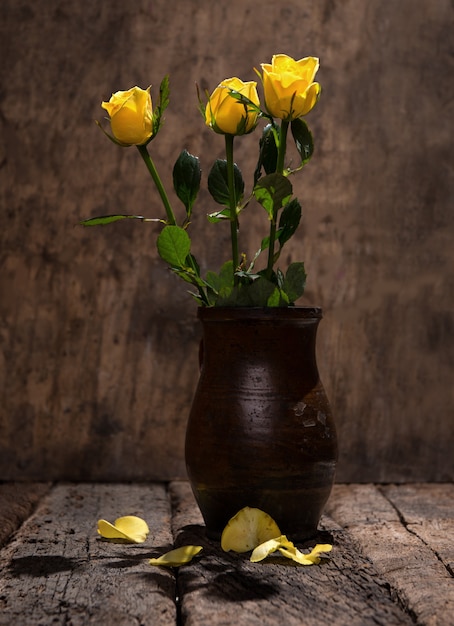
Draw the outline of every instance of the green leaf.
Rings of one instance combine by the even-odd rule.
[[[208,176],[208,189],[214,200],[219,204],[229,207],[230,205],[230,196],[228,184],[228,180],[227,161],[218,159],[213,165]],[[243,197],[244,191],[244,181],[240,170],[236,164],[234,164],[234,181],[236,202],[239,203]]]
[[[163,123],[163,114],[169,103],[169,96],[170,92],[169,83],[169,75],[166,75],[162,80],[160,86],[160,91],[159,104],[155,108],[153,112],[153,133],[150,139],[150,142],[156,136],[160,129]]]
[[[144,221],[161,221],[159,220],[150,220],[142,216],[130,215],[111,215],[107,216],[100,216],[80,221],[78,225],[86,226],[90,226],[107,225],[121,220],[128,219],[136,219]]]
[[[252,284],[244,286],[244,289],[247,294],[249,301],[249,306],[267,306],[268,301],[276,289],[276,285],[262,276],[258,277]]]
[[[297,299],[303,295],[306,282],[306,274],[303,262],[295,262],[289,265],[282,288],[282,289],[288,297],[290,303],[294,303]]]
[[[169,104],[170,98],[169,75],[166,75],[162,80],[160,86],[160,100],[159,107],[162,114]]]
[[[200,273],[200,268],[195,257],[191,254],[187,255],[184,265],[172,265],[171,270],[184,281],[191,284],[197,288],[197,293],[193,293],[189,292],[198,302],[201,305],[210,305],[209,296],[210,287],[206,281],[201,278]],[[170,262],[170,257],[167,261]]]
[[[259,254],[269,248],[270,240],[270,236],[268,235],[262,239],[260,248],[256,255],[258,257]]]
[[[259,116],[261,115],[261,108],[251,100],[241,93],[233,89],[229,88],[228,91],[229,96],[238,101],[239,104],[243,105],[244,109],[244,115],[240,119],[237,126],[236,133],[234,133],[238,135],[249,134],[255,130],[257,123],[247,130],[247,119],[250,113]]]
[[[240,103],[247,107],[248,112],[253,112],[258,114],[262,113],[260,107],[251,100],[241,93],[233,89],[229,88],[229,95]]]
[[[277,173],[272,173],[260,179],[254,188],[253,193],[257,200],[265,209],[271,219],[275,218],[279,209],[288,202],[292,194],[292,186],[288,178],[281,174]]]
[[[250,265],[248,271],[249,273],[254,267],[255,263],[259,257],[262,252],[269,248],[270,238],[271,237],[267,236],[262,239],[260,248],[257,250],[255,254],[250,263]]]
[[[220,293],[219,298],[215,301],[216,306],[254,306],[259,307],[268,306],[268,302],[276,288],[276,285],[261,275],[255,281],[245,284],[241,283],[224,294]]]
[[[230,218],[230,210],[229,208],[225,208],[225,209],[208,214],[207,218],[210,223],[217,223],[225,220],[229,220]]]
[[[186,259],[186,265],[190,267],[191,267],[198,277],[200,277],[200,267],[196,259],[193,254],[190,253]]]
[[[279,306],[281,300],[280,295],[280,291],[276,286],[273,291],[269,297],[267,301],[266,306],[271,307],[275,307]]]
[[[284,206],[279,222],[278,238],[281,249],[285,243],[291,238],[297,229],[300,223],[302,210],[298,199],[294,198]]]
[[[178,197],[183,203],[186,209],[188,220],[191,215],[193,205],[200,189],[201,173],[200,163],[198,158],[190,154],[187,150],[183,150],[179,156],[173,168],[173,182],[174,188]]]
[[[159,254],[164,261],[175,268],[186,268],[186,260],[190,252],[191,242],[190,238],[186,230],[178,226],[170,225],[163,229],[157,239],[157,246]]]
[[[223,283],[228,285],[229,284],[233,284],[233,275],[234,271],[233,266],[233,262],[234,261],[230,260],[223,264],[220,270],[219,275],[220,276]]]
[[[205,279],[211,290],[218,294],[222,284],[219,275],[213,271],[208,271]]]
[[[171,270],[183,280],[195,286],[203,288],[206,287],[206,282],[198,276],[192,268],[188,267],[172,267]]]
[[[227,261],[221,268],[219,275],[211,271],[207,272],[206,281],[211,288],[217,293],[221,293],[227,289],[232,289],[234,281],[233,266],[233,261]]]
[[[291,131],[298,151],[301,157],[301,166],[305,165],[310,159],[314,151],[314,144],[312,135],[305,121],[301,118],[297,118],[291,122]]]
[[[259,144],[259,156],[254,176],[254,187],[261,176],[262,167],[267,175],[276,171],[278,153],[278,149],[276,143],[276,135],[279,131],[279,127],[275,127],[271,124],[268,124],[264,129]]]

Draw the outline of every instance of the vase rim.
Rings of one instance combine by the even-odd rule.
[[[202,320],[218,321],[239,320],[293,320],[322,319],[322,308],[317,306],[268,307],[237,307],[229,306],[221,307],[199,307],[197,315]]]

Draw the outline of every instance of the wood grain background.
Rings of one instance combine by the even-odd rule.
[[[286,2],[237,0],[231,2],[142,0],[129,4],[115,0],[100,3],[74,0],[2,0],[0,17],[0,480],[94,479],[98,480],[165,479],[185,476],[183,453],[185,424],[197,377],[197,346],[200,333],[193,302],[156,256],[154,225],[128,222],[90,231],[74,226],[81,218],[120,211],[161,216],[159,201],[135,148],[119,149],[104,137],[93,121],[104,117],[99,104],[117,90],[153,84],[154,95],[164,74],[171,76],[171,103],[163,130],[150,146],[165,183],[170,185],[171,167],[182,148],[201,155],[205,175],[214,159],[223,156],[223,139],[205,128],[197,110],[195,83],[210,91],[225,77],[255,78],[253,68],[280,51],[298,58],[311,54],[321,58],[322,99],[308,118],[316,143],[316,154],[294,184],[304,209],[304,226],[288,250],[288,260],[304,259],[310,276],[304,302],[323,306],[325,316],[318,339],[319,368],[337,420],[340,443],[339,481],[444,481],[453,479],[453,198],[454,8],[451,0],[290,0]],[[200,234],[193,249],[203,269],[217,267],[228,252],[227,228],[207,225],[205,215],[214,208],[206,192],[201,194],[192,229]],[[250,186],[258,133],[237,141],[236,158]],[[262,235],[263,221],[251,212],[242,231],[241,248],[251,255]]]

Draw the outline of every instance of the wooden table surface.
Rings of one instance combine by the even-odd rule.
[[[218,544],[205,538],[203,523],[187,482],[166,483],[123,484],[63,483],[52,484],[0,483],[0,625],[97,625],[209,626],[318,625],[454,625],[454,484],[411,484],[382,486],[367,484],[336,485],[320,524],[319,538],[308,544],[332,542],[334,547],[329,560],[308,568],[274,557],[262,563],[250,564],[249,555],[224,554]],[[125,514],[139,515],[147,521],[151,531],[146,543],[138,545],[112,544],[99,539],[95,524],[100,517],[111,521]],[[149,566],[148,559],[184,543],[204,546],[201,556],[188,565],[170,570]]]

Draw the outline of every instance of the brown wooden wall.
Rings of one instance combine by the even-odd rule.
[[[0,242],[0,479],[93,479],[112,480],[184,477],[183,449],[185,424],[197,376],[197,345],[199,334],[194,303],[157,257],[154,241],[157,227],[136,222],[89,230],[74,226],[80,218],[120,211],[161,216],[159,201],[135,148],[119,149],[104,137],[92,120],[104,117],[99,103],[116,90],[152,84],[156,90],[165,73],[171,76],[171,103],[163,130],[150,148],[167,185],[173,163],[182,147],[201,155],[204,172],[223,152],[223,139],[206,129],[197,110],[195,83],[210,90],[227,76],[255,79],[253,68],[281,51],[298,58],[311,54],[321,58],[322,99],[308,118],[316,143],[316,155],[294,183],[304,208],[304,227],[289,250],[291,259],[304,258],[310,276],[305,301],[323,306],[325,316],[319,332],[318,356],[320,371],[337,419],[341,448],[338,481],[450,480],[454,477],[453,355],[453,122],[454,90],[453,53],[454,9],[451,0],[277,0],[214,2],[207,0],[153,0],[86,2],[71,0],[3,0],[0,9]],[[215,209],[206,192],[202,193],[192,228],[201,234],[194,251],[203,268],[216,267],[227,249],[227,230],[207,225],[204,214]],[[238,140],[236,158],[249,183],[259,134]],[[253,213],[242,233],[242,249],[253,252],[261,236],[261,223]]]

